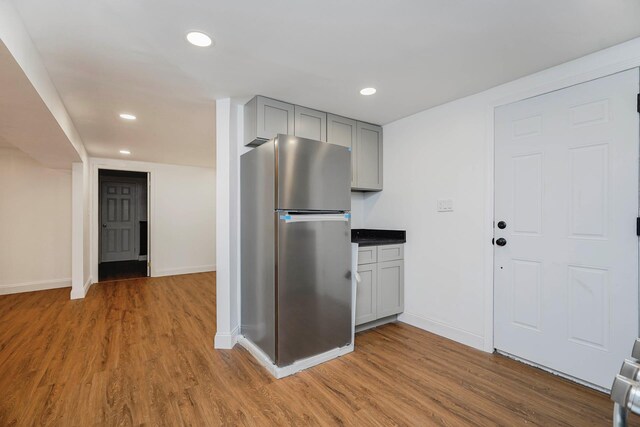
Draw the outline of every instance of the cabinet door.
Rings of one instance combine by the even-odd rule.
[[[295,130],[294,123],[294,105],[271,99],[260,96],[257,99],[257,137],[266,140],[272,139],[278,134],[293,135]]]
[[[357,121],[331,114],[327,114],[327,142],[351,148],[351,156],[352,160],[351,165],[352,178],[351,185],[352,189],[356,187],[357,168],[356,162],[357,144]]]
[[[400,313],[404,310],[404,264],[402,260],[393,261],[381,262],[377,264],[377,278],[378,282],[377,299],[377,317],[380,318]]]
[[[379,126],[358,122],[357,125],[357,151],[355,155],[357,160],[356,172],[357,170],[356,189],[376,191],[382,190],[383,182],[383,156],[382,133],[382,128]]]
[[[376,320],[377,318],[377,290],[378,286],[377,279],[377,263],[358,266],[358,270],[361,280],[357,285],[356,296],[356,317],[355,324],[358,325]]]
[[[327,118],[327,113],[295,105],[295,136],[326,142]]]

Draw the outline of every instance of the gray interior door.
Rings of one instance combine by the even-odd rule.
[[[107,181],[101,184],[101,262],[132,260],[137,259],[136,241],[135,236],[136,214],[136,183],[128,182]]]
[[[350,223],[347,215],[342,214],[330,215],[296,215],[277,213],[278,217],[277,298],[277,322],[278,326],[277,343],[277,366],[286,366],[298,360],[347,345],[351,340],[351,311],[352,301]]]

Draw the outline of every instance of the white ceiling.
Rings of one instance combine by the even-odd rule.
[[[491,87],[639,36],[640,0],[520,0],[409,0],[405,1],[337,0],[310,1],[260,0],[12,0],[27,26],[91,156],[118,157],[118,149],[131,148],[133,159],[205,166],[214,165],[215,114],[214,99],[221,97],[247,98],[257,93],[375,123],[384,124],[419,111]],[[184,41],[185,32],[196,28],[215,37],[215,48],[195,48]],[[129,111],[140,118],[134,123],[120,121],[116,114]],[[359,95],[360,88],[374,85],[379,92],[370,98]]]
[[[57,121],[39,94],[3,42],[0,40],[0,148],[17,148],[49,167],[64,169],[69,169],[72,162],[81,160]]]

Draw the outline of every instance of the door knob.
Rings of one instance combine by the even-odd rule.
[[[499,246],[505,246],[507,242],[507,240],[503,238],[498,238],[495,243]]]
[[[638,360],[640,360],[640,338],[637,338],[633,346],[632,353],[632,357]]]
[[[102,227],[105,228],[107,227],[107,224],[102,224]]]
[[[500,229],[504,229],[508,226],[507,225],[505,221],[499,221],[497,225],[498,228]]]

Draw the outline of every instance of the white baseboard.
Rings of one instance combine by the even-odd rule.
[[[210,265],[196,266],[185,267],[170,269],[158,270],[154,272],[153,277],[162,277],[167,276],[189,274],[207,272],[216,271],[216,267],[215,263]]]
[[[72,288],[71,292],[70,299],[80,299],[84,298],[87,294],[90,287],[93,283],[91,278],[90,276],[84,284],[82,289],[78,291]]]
[[[71,287],[71,278],[67,279],[58,279],[38,281],[26,282],[15,284],[10,284],[0,285],[0,295],[4,295],[27,292],[46,290],[60,288]]]
[[[266,368],[276,379],[280,379],[325,362],[355,351],[353,343],[344,347],[332,349],[324,353],[294,362],[293,364],[285,367],[277,367],[264,352],[241,334],[238,338],[238,343],[250,352],[258,362]]]
[[[237,326],[229,333],[217,332],[214,339],[214,349],[229,349],[233,348],[238,341],[239,332],[241,327]]]
[[[390,323],[396,322],[398,319],[398,315],[392,315],[366,323],[355,326],[355,332],[357,333],[365,331],[371,329]]]
[[[483,337],[464,330],[413,314],[404,312],[404,313],[399,315],[397,320],[444,337],[480,350],[484,351],[484,339]]]

